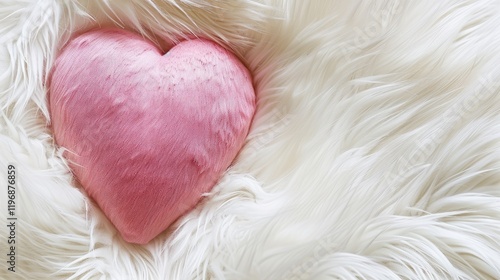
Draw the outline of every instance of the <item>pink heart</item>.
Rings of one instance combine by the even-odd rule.
[[[118,29],[103,29],[89,32],[75,38],[67,45],[57,59],[50,77],[50,106],[53,132],[57,143],[67,149],[65,154],[75,175],[89,196],[93,198],[127,242],[145,244],[164,230],[182,215],[195,206],[203,194],[211,189],[236,156],[244,143],[255,109],[255,96],[249,72],[236,57],[215,43],[199,39],[181,42],[164,55],[150,42],[132,33]]]

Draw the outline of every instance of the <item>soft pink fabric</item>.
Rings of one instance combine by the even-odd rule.
[[[68,149],[65,155],[70,162],[74,173],[86,191],[96,202],[125,239],[129,242],[143,244],[148,242],[164,230],[183,214],[194,207],[203,193],[209,191],[234,159],[245,140],[255,108],[255,97],[249,72],[236,57],[215,43],[199,39],[181,42],[164,55],[153,44],[132,33],[117,29],[103,29],[89,32],[72,40],[58,57],[50,78],[50,106],[53,131],[58,144]]]

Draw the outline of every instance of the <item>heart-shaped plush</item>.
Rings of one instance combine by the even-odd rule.
[[[96,202],[127,242],[145,244],[164,230],[182,215],[195,206],[205,192],[209,191],[234,159],[244,143],[255,109],[255,96],[249,72],[235,56],[220,46],[210,41],[199,39],[183,41],[164,54],[152,43],[133,33],[118,29],[101,29],[88,32],[71,40],[58,57],[53,67],[49,81],[49,98],[52,127],[56,142],[67,150],[64,155],[68,160],[74,174],[85,190]]]

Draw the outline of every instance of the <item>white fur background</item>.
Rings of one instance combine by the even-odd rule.
[[[500,2],[493,0],[458,1],[350,0],[154,0],[4,0],[0,1],[0,221],[7,222],[7,163],[14,163],[18,169],[16,248],[17,258],[16,273],[7,272],[7,227],[0,224],[0,279],[438,279],[500,279]],[[138,31],[165,48],[186,36],[205,36],[229,47],[245,61],[254,74],[259,107],[247,144],[233,166],[201,205],[145,247],[124,243],[107,220],[75,184],[50,134],[44,79],[58,51],[71,34],[101,25],[117,25]]]

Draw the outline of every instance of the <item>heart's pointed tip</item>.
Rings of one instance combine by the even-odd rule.
[[[140,235],[136,234],[128,234],[123,232],[119,232],[120,235],[123,240],[128,243],[138,245],[146,245],[152,241],[156,236],[149,237],[151,236],[149,235],[144,235],[147,237],[142,236],[142,232]]]

